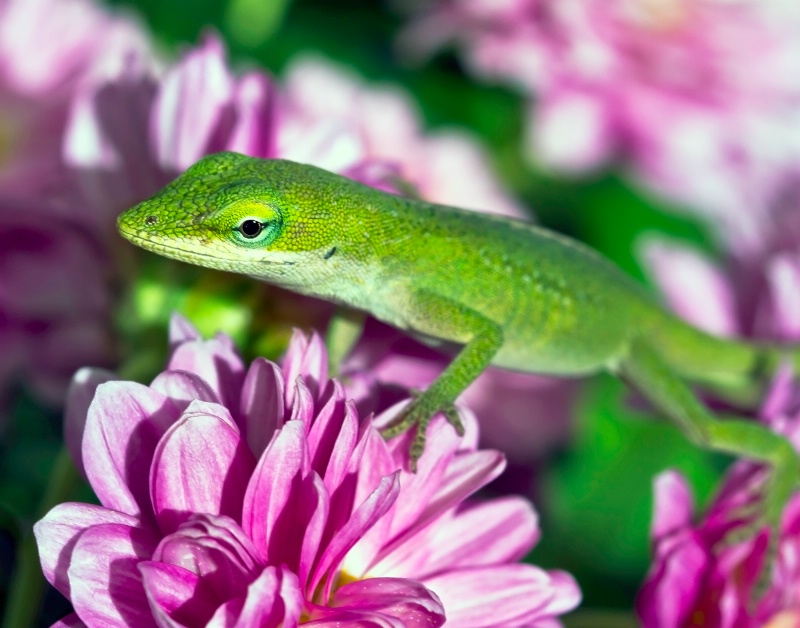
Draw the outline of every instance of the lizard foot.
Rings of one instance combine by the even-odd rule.
[[[722,550],[755,538],[764,531],[768,531],[768,538],[762,562],[750,593],[749,605],[754,606],[762,598],[770,586],[779,549],[782,513],[788,497],[786,489],[789,485],[782,482],[780,477],[771,472],[754,496],[753,500],[733,510],[729,515],[730,520],[738,520],[742,523],[734,527],[719,541],[718,548]]]
[[[417,462],[424,452],[427,428],[433,416],[440,412],[445,416],[447,420],[454,428],[459,436],[464,436],[464,428],[455,406],[451,403],[440,404],[433,400],[424,393],[417,391],[412,391],[413,401],[401,411],[392,423],[381,431],[382,435],[387,440],[408,430],[416,424],[416,432],[409,451],[410,457],[410,471],[416,474]]]

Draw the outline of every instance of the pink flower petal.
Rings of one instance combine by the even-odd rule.
[[[174,351],[178,345],[189,341],[202,340],[202,337],[194,325],[185,317],[177,312],[173,312],[170,317],[168,334],[169,336],[170,349]]]
[[[175,348],[170,358],[167,366],[168,370],[188,371],[205,380],[218,396],[226,407],[233,411],[237,409],[244,373],[244,366],[235,348],[229,338],[219,336],[209,340],[201,340],[185,342]]]
[[[613,115],[605,104],[599,101],[591,92],[568,87],[551,94],[533,109],[527,132],[532,159],[541,159],[548,167],[569,172],[579,172],[598,167],[605,162],[617,147],[612,127]]]
[[[40,559],[45,578],[65,596],[70,597],[70,586],[67,571],[70,564],[73,550],[79,536],[86,530],[94,526],[109,523],[116,523],[136,527],[139,521],[132,516],[92,504],[64,503],[54,507],[32,527],[36,540]]]
[[[306,431],[308,430],[314,415],[314,399],[311,392],[304,382],[302,377],[298,377],[291,389],[287,388],[285,393],[288,395],[290,389],[293,392],[291,405],[287,400],[286,405],[291,408],[291,412],[289,420],[302,422],[306,427]]]
[[[131,382],[107,382],[99,386],[88,413],[82,448],[87,478],[101,502],[107,507],[136,516],[140,516],[146,521],[154,523],[150,501],[147,472],[143,471],[149,469],[156,446],[160,438],[178,417],[178,411],[169,399],[163,395],[144,386]]]
[[[331,600],[329,609],[316,606],[312,613],[312,619],[329,619],[337,613],[343,611],[354,611],[367,612],[394,617],[403,622],[402,626],[425,628],[439,626],[445,623],[445,609],[436,594],[418,582],[399,578],[372,578],[351,583],[339,588]]]
[[[153,560],[178,566],[188,570],[201,578],[209,593],[214,595],[215,599],[223,601],[241,595],[244,590],[244,584],[252,581],[258,574],[261,567],[255,559],[255,547],[236,522],[228,517],[203,514],[194,514],[175,532],[162,539],[153,555]]]
[[[202,580],[195,574],[179,566],[152,561],[142,561],[138,565],[147,599],[153,615],[161,627],[178,628],[204,625],[213,614],[218,603],[203,584]]]
[[[652,537],[656,542],[665,537],[691,525],[692,519],[692,499],[688,485],[682,475],[675,471],[667,471],[658,475],[655,480],[655,501],[652,528]]]
[[[702,329],[721,336],[735,336],[740,330],[736,318],[735,301],[729,283],[718,268],[698,253],[686,247],[678,246],[663,240],[652,239],[645,242],[642,247],[644,260],[666,298],[669,306],[681,317]]]
[[[283,360],[282,366],[287,387],[287,406],[291,406],[294,402],[294,385],[298,376],[302,376],[314,399],[321,393],[321,386],[327,381],[328,365],[327,351],[321,338],[318,334],[314,333],[309,338],[300,329],[295,329],[288,348]]]
[[[459,570],[424,579],[424,584],[438,595],[447,614],[448,626],[474,628],[501,626],[536,626],[538,621],[548,619],[573,609],[579,604],[581,597],[579,588],[571,577],[561,572],[549,573],[530,565],[512,564]]]
[[[248,370],[242,387],[240,404],[247,443],[256,456],[260,456],[272,438],[277,428],[283,425],[285,412],[284,401],[284,381],[282,372],[276,364],[259,357],[254,360]]]
[[[373,576],[389,575],[421,579],[433,574],[462,567],[488,566],[515,562],[523,558],[534,545],[539,536],[536,514],[528,501],[518,497],[507,497],[476,504],[463,504],[441,516],[428,527],[417,534],[408,537],[383,560],[368,572]]]
[[[71,589],[71,600],[76,612],[84,622],[92,626],[123,627],[134,625],[152,625],[152,618],[137,565],[151,556],[158,540],[150,531],[119,524],[101,524],[87,529],[76,541],[68,571]]]
[[[173,531],[192,513],[203,513],[226,515],[236,520],[240,518],[245,491],[256,461],[229,418],[221,418],[218,414],[229,414],[222,406],[206,404],[209,414],[188,413],[194,408],[198,408],[203,402],[194,402],[187,412],[162,438],[155,452],[150,470],[151,499],[162,532],[167,534]]]
[[[299,625],[304,603],[303,595],[296,575],[284,567],[278,568],[269,566],[264,569],[259,577],[250,583],[245,594],[227,602],[219,608],[207,626],[211,628],[226,628],[235,626],[239,628],[276,628]]]
[[[323,596],[327,597],[334,582],[333,574],[349,550],[353,548],[366,531],[370,529],[393,505],[400,491],[399,470],[383,478],[373,492],[363,503],[359,504],[346,523],[333,537],[327,545],[320,559],[311,582],[310,591],[315,591],[322,578],[329,576]]]
[[[683,625],[702,590],[700,586],[704,571],[708,566],[709,557],[699,538],[690,529],[677,532],[661,541],[656,547],[656,555],[646,580],[637,596],[636,607],[643,625],[647,628],[676,628]]]
[[[86,628],[86,624],[74,613],[71,614],[52,624],[50,628]]]
[[[345,478],[336,489],[331,499],[331,518],[337,529],[343,525],[355,507],[365,501],[384,477],[398,471],[398,464],[389,451],[388,444],[368,420],[362,423],[358,442],[350,461],[350,468]],[[364,574],[373,563],[376,556],[391,537],[392,524],[396,509],[393,507],[378,520],[362,536],[358,543],[346,556],[344,566],[350,574]],[[364,465],[363,460],[369,460],[370,464]]]
[[[473,452],[461,452],[452,458],[444,471],[444,476],[439,478],[432,495],[419,507],[405,508],[407,513],[413,513],[413,518],[406,514],[404,518],[393,520],[392,531],[396,536],[390,541],[385,541],[381,551],[376,560],[381,561],[388,556],[401,544],[434,521],[450,508],[454,506],[499,475],[505,466],[505,460],[501,453],[493,450],[482,450]],[[404,484],[402,495],[397,504],[410,501],[416,496],[412,488],[419,485],[412,479],[412,483]],[[403,528],[402,522],[408,527]]]
[[[259,558],[265,563],[272,554],[281,555],[292,554],[299,555],[300,537],[294,530],[284,537],[274,531],[276,527],[286,525],[287,520],[292,517],[296,498],[296,486],[310,471],[304,424],[299,421],[289,421],[276,434],[262,456],[253,474],[245,495],[242,517],[242,528],[253,541]],[[281,542],[285,544],[288,539],[294,539],[295,548],[280,547]]]
[[[359,423],[354,404],[345,401],[345,392],[340,383],[334,380],[330,389],[330,397],[319,411],[309,431],[308,440],[312,466],[324,479],[329,490],[333,491],[344,475],[358,437]]]
[[[151,382],[150,387],[170,398],[182,412],[192,401],[199,400],[220,405],[221,401],[217,394],[204,379],[194,373],[186,371],[169,370],[161,373]]]
[[[64,434],[65,442],[70,452],[72,459],[81,475],[85,476],[82,458],[82,442],[88,410],[93,399],[97,388],[100,384],[117,379],[113,372],[105,370],[85,367],[77,371],[73,377],[68,390],[65,403]]]
[[[225,53],[222,44],[217,37],[207,37],[202,47],[192,51],[165,76],[155,103],[151,123],[152,138],[160,165],[168,170],[183,171],[209,151],[209,145],[221,122],[233,89],[232,80],[225,65]]]
[[[236,121],[224,149],[258,157],[274,157],[276,152],[275,141],[275,90],[268,78],[258,72],[250,72],[242,77],[235,88],[234,97],[237,116]]]

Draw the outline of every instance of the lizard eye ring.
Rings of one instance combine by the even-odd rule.
[[[254,239],[260,235],[264,228],[264,223],[254,218],[247,218],[238,225],[237,229],[242,235],[244,237],[248,239]]]

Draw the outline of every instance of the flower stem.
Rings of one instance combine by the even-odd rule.
[[[29,530],[24,536],[18,548],[17,563],[12,579],[4,615],[0,625],[4,628],[26,628],[33,625],[38,617],[45,588],[45,582],[40,565],[35,537]],[[37,520],[45,515],[53,506],[66,500],[79,482],[80,478],[66,447],[62,446],[54,462],[47,487],[37,510]]]

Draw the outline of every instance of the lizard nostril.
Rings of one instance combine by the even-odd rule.
[[[145,223],[148,226],[152,226],[158,223],[158,216],[154,215],[151,215],[146,218]]]

